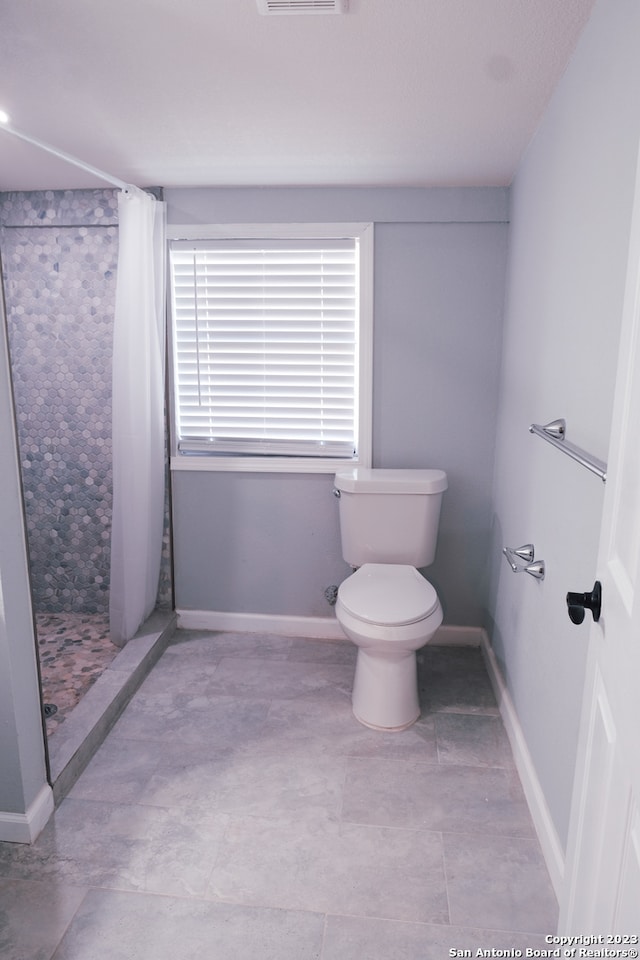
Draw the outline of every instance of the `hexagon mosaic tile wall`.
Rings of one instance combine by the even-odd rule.
[[[102,613],[108,610],[112,484],[111,455],[111,361],[118,248],[117,191],[108,190],[0,194],[0,243],[30,553],[32,588],[37,611]],[[159,606],[170,606],[169,524],[166,520]]]

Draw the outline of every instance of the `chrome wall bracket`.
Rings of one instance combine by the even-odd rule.
[[[545,576],[545,562],[542,560],[534,561],[535,551],[533,544],[527,544],[516,548],[504,547],[503,552],[513,572],[516,573],[525,572],[536,579],[543,580]]]
[[[503,552],[506,557],[513,572],[518,572],[523,568],[523,564],[531,563],[534,559],[534,544],[527,544],[517,548],[504,547]],[[522,560],[522,564],[517,562]]]
[[[524,571],[536,579],[540,580],[544,580],[546,571],[545,567],[545,563],[542,559],[538,561],[535,561],[525,566]]]

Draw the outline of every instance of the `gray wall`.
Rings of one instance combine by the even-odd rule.
[[[426,190],[412,189],[180,189],[166,191],[170,223],[375,221],[373,466],[392,467],[438,467],[447,470],[450,485],[444,499],[437,557],[426,573],[438,589],[449,625],[481,625],[483,615],[491,518],[491,493],[507,238],[506,191],[498,189]],[[176,607],[186,609],[310,616],[331,616],[323,589],[340,582],[350,571],[341,558],[337,511],[331,475],[192,473],[173,473],[174,564]]]
[[[489,627],[493,645],[505,677],[561,844],[566,843],[589,627],[571,625],[566,612],[565,595],[568,590],[590,591],[597,574],[596,563],[604,487],[599,479],[527,431],[530,423],[566,417],[569,439],[605,461],[607,457],[640,123],[638,110],[640,7],[635,0],[599,0],[512,186],[511,229],[496,461]],[[500,553],[503,544],[515,545],[534,541],[537,555],[547,562],[547,576],[543,583],[511,573]]]

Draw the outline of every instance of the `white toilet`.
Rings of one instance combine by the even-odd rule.
[[[416,651],[428,642],[442,622],[443,614],[435,589],[416,569],[431,564],[434,560],[442,495],[447,487],[447,475],[441,470],[368,469],[357,467],[336,473],[334,493],[338,496],[343,558],[357,570],[339,586],[336,604],[336,616],[347,637],[357,645],[358,651],[352,697],[353,713],[360,722],[375,729],[400,731],[410,726],[420,717],[417,682]]]

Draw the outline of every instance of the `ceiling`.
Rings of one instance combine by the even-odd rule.
[[[12,127],[138,186],[346,185],[405,186],[509,185],[590,13],[595,0],[351,0],[347,15],[259,15],[255,0],[0,0],[0,107],[9,114]],[[101,187],[105,182],[7,134],[0,126],[0,191]]]

